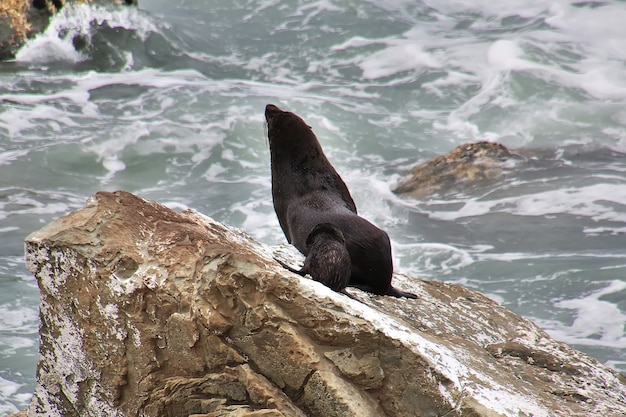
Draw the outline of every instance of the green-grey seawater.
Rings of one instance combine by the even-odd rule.
[[[25,407],[33,391],[37,357],[38,289],[23,260],[23,239],[52,220],[83,206],[88,196],[100,190],[123,189],[178,209],[189,207],[241,229],[268,245],[285,242],[273,210],[270,187],[269,154],[262,113],[269,102],[299,114],[313,127],[329,157],[350,188],[360,213],[390,233],[396,270],[418,277],[456,282],[488,294],[512,310],[535,321],[555,337],[622,371],[626,370],[626,30],[626,3],[616,0],[595,2],[520,0],[467,2],[459,0],[385,1],[324,0],[317,2],[282,0],[220,2],[141,0],[139,8],[67,7],[55,18],[47,32],[28,42],[15,61],[0,63],[0,415]],[[418,201],[400,199],[389,190],[417,163],[447,152],[462,143],[480,140],[498,141],[513,149],[528,149],[536,157],[510,166],[500,181]]]

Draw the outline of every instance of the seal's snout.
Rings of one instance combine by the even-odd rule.
[[[265,114],[266,118],[268,121],[283,112],[280,108],[273,104],[267,104],[265,110]]]

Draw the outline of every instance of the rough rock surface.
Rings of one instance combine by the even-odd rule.
[[[497,180],[502,174],[502,162],[521,157],[512,153],[503,145],[497,143],[484,141],[460,145],[447,154],[439,156],[416,166],[411,170],[411,174],[400,182],[393,192],[402,196],[420,199],[428,197],[434,194],[461,190],[463,186],[476,183]]]
[[[621,376],[588,356],[554,340],[529,321],[514,314],[482,295],[453,284],[422,281],[398,275],[394,279],[399,288],[419,294],[419,300],[377,296],[350,289],[356,300],[334,292],[316,282],[288,272],[271,258],[282,254],[253,241],[249,236],[191,211],[180,213],[125,192],[101,192],[90,198],[84,208],[55,221],[26,238],[27,267],[36,275],[41,290],[40,351],[36,389],[28,416],[329,416],[626,416],[626,386]]]
[[[78,4],[86,3],[93,4],[115,4],[136,5],[138,0],[0,0],[0,60],[5,60],[13,58],[18,50],[28,39],[45,30],[48,25],[50,18],[64,6],[71,3]]]

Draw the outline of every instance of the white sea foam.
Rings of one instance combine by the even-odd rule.
[[[620,310],[618,306],[611,302],[603,300],[602,297],[613,294],[621,293],[626,291],[626,281],[618,280],[609,281],[607,286],[579,298],[561,300],[555,303],[555,307],[574,311],[574,320],[569,324],[548,320],[536,320],[551,336],[566,343],[577,345],[601,346],[626,349],[626,337],[624,330],[626,323],[626,314]]]
[[[544,20],[550,25],[559,29],[562,39],[575,42],[584,47],[586,52],[611,61],[623,61],[626,57],[626,28],[623,23],[626,19],[626,10],[621,2],[607,2],[600,7],[590,8],[573,7],[562,3],[553,3],[551,9],[553,15]],[[586,65],[592,62],[585,62]]]
[[[92,6],[84,4],[78,5],[71,4],[64,8],[52,18],[46,30],[31,40],[17,53],[16,60],[20,62],[35,64],[45,64],[55,62],[67,62],[74,63],[82,61],[86,58],[81,52],[77,51],[73,43],[74,36],[83,36],[90,37],[92,25],[101,26],[105,23],[111,27],[127,29],[135,31],[140,37],[145,38],[147,34],[158,30],[154,24],[136,8],[125,7],[115,8],[108,8]]]
[[[334,12],[336,13],[344,11],[344,8],[340,7],[335,4],[330,0],[321,0],[313,2],[304,2],[306,3],[298,8],[295,14],[296,16],[301,15],[305,16],[301,23],[308,26],[309,22],[318,16],[323,12]]]
[[[252,230],[256,239],[263,241],[270,241],[276,243],[284,242],[285,238],[282,233],[279,224],[271,206],[267,203],[256,201],[239,206],[235,209],[245,216],[242,228],[244,230]]]
[[[28,334],[31,337],[23,336],[22,337],[14,336],[4,337],[0,342],[0,354],[5,356],[18,355],[21,349],[30,349],[34,350],[37,344],[32,335],[37,335],[37,322],[34,322]],[[8,328],[2,332],[11,333],[17,331],[12,328]]]
[[[626,227],[601,227],[591,228],[587,227],[583,229],[583,233],[592,236],[596,236],[605,234],[618,235],[622,234],[626,234]]]
[[[363,77],[367,79],[374,79],[386,77],[409,70],[418,71],[424,68],[437,68],[442,66],[431,54],[426,52],[418,45],[411,41],[406,42],[400,42],[394,45],[389,46],[362,59],[359,63],[359,65],[363,72]]]
[[[352,194],[360,215],[368,219],[381,227],[390,227],[403,222],[402,216],[394,212],[394,204],[389,204],[398,198],[391,192],[390,179],[386,179],[374,169],[368,172],[359,169],[353,170],[344,169],[343,177],[349,189],[353,190]]]
[[[493,260],[507,262],[521,261],[525,260],[529,261],[536,260],[577,259],[578,260],[586,258],[589,259],[595,259],[600,257],[604,259],[621,259],[626,258],[626,254],[618,251],[614,253],[604,252],[600,254],[592,251],[587,252],[583,251],[581,252],[561,252],[557,253],[551,252],[546,253],[536,252],[518,252],[496,253],[480,253],[475,255],[476,259],[483,261],[488,261]]]
[[[11,192],[5,201],[0,201],[0,220],[3,214],[9,213],[23,215],[38,215],[64,213],[68,211],[70,205],[65,202],[42,201],[31,194],[27,192]],[[17,207],[19,208],[9,210],[8,207]]]
[[[502,4],[485,1],[432,1],[425,2],[436,11],[437,21],[416,22],[414,27],[398,36],[370,39],[356,36],[334,47],[333,50],[368,47],[378,44],[391,45],[403,42],[408,45],[419,45],[420,51],[434,59],[423,61],[427,67],[441,69],[446,75],[425,83],[423,87],[442,97],[454,95],[454,90],[441,90],[451,86],[479,88],[477,92],[451,111],[446,119],[436,121],[434,126],[443,131],[449,131],[459,138],[500,140],[507,136],[517,137],[516,145],[546,141],[540,135],[568,124],[572,124],[572,133],[576,133],[577,119],[571,112],[575,104],[559,93],[558,88],[583,92],[598,100],[623,101],[626,97],[626,70],[622,64],[626,38],[623,16],[626,12],[620,3],[600,2],[597,7],[582,7],[574,1],[566,0],[548,3],[541,1],[508,1]],[[554,91],[553,97],[540,100],[518,96],[519,86],[514,86],[513,74],[524,74],[543,82]],[[532,27],[514,33],[508,32],[499,37],[495,35],[502,26],[501,19],[515,17],[544,21],[558,31]],[[393,65],[395,55],[385,57],[391,68],[387,70],[384,63],[374,66],[380,60],[373,60],[372,67],[364,66],[371,78],[393,74],[392,69],[405,70],[404,65],[414,61],[415,53],[405,53],[406,57],[402,65]],[[481,122],[486,110],[491,108],[512,109],[514,115],[505,115],[501,126],[486,126]],[[450,35],[457,13],[472,13],[471,27],[477,32],[485,31],[484,36],[479,37],[460,29]],[[415,18],[408,9],[412,2],[392,1],[381,7],[395,11],[408,21]],[[607,133],[612,142],[624,141],[618,133]],[[371,63],[366,56],[352,59],[356,64]],[[395,45],[386,49],[393,52]],[[575,56],[580,56],[579,60],[571,60]]]
[[[517,67],[519,64],[525,62],[520,60],[523,55],[523,51],[514,41],[501,39],[493,43],[489,48],[487,52],[487,63],[496,69],[501,70],[509,70]]]
[[[32,105],[49,102],[67,100],[75,104],[80,105],[89,106],[88,100],[89,98],[87,91],[80,89],[75,90],[63,91],[62,92],[47,94],[27,94],[23,93],[17,94],[8,94],[0,95],[0,100],[19,103],[19,104]],[[54,111],[55,109],[51,107],[46,107],[46,112],[51,111],[57,115],[59,111]],[[13,109],[14,112],[17,112],[17,109]],[[27,110],[32,111],[32,108]]]
[[[397,254],[403,254],[397,269],[415,276],[427,274],[433,274],[437,276],[445,275],[475,263],[475,258],[469,251],[457,248],[451,245],[440,243],[420,243],[410,244],[393,242],[394,252]]]
[[[559,214],[569,214],[588,217],[594,221],[607,220],[619,222],[626,222],[626,214],[614,209],[613,204],[626,206],[626,184],[601,184],[603,183],[575,188],[561,188],[541,192],[498,199],[475,199],[469,200],[457,211],[434,211],[430,213],[431,218],[446,220],[454,220],[466,217],[480,216],[488,213],[503,212],[523,216],[541,216]]]
[[[29,118],[22,117],[23,111],[13,108],[9,108],[0,114],[0,128],[6,130],[9,137],[17,137],[21,131],[31,129],[36,126]],[[0,164],[15,159],[15,158],[23,155],[23,151],[19,150],[14,150],[12,151],[7,151],[0,153]]]
[[[4,331],[15,332],[31,333],[37,329],[38,319],[38,312],[36,309],[28,307],[20,307],[16,308],[15,306],[7,305],[0,305],[0,330]]]
[[[449,14],[463,12],[474,12],[484,15],[502,18],[510,16],[518,16],[528,18],[540,15],[548,9],[553,2],[549,3],[542,0],[507,0],[506,2],[496,3],[489,0],[426,0],[424,3],[437,10]],[[556,3],[571,3],[566,0],[557,0]]]
[[[10,381],[0,376],[0,396],[5,397],[9,396],[17,392],[17,391],[21,386],[21,384],[16,383],[12,381]]]
[[[0,376],[0,415],[4,416],[12,413],[16,413],[22,409],[27,407],[32,397],[32,393],[25,393],[19,391],[24,390],[25,384],[8,379]]]

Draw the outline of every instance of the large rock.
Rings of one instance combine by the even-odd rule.
[[[191,211],[180,213],[124,192],[101,192],[90,198],[86,207],[54,222],[26,238],[27,267],[36,275],[41,291],[40,357],[36,389],[28,416],[366,416],[626,416],[626,385],[620,375],[580,352],[553,340],[529,321],[514,314],[482,295],[453,284],[423,281],[396,275],[396,286],[419,295],[418,300],[376,296],[350,289],[356,300],[334,292],[316,282],[288,272],[272,259],[272,252],[243,233]]]
[[[493,142],[480,141],[482,142],[467,143],[459,146],[448,153],[419,164],[411,169],[410,175],[401,180],[393,192],[404,197],[420,199],[426,198],[436,194],[461,191],[465,188],[476,184],[493,182],[501,177],[503,173],[503,162],[514,159],[520,159],[520,155],[514,154],[503,145]]]
[[[136,5],[138,0],[0,0],[0,60],[5,60],[13,58],[20,47],[30,38],[44,31],[47,27],[51,17],[67,4],[81,4],[85,3],[92,4],[115,4]]]

